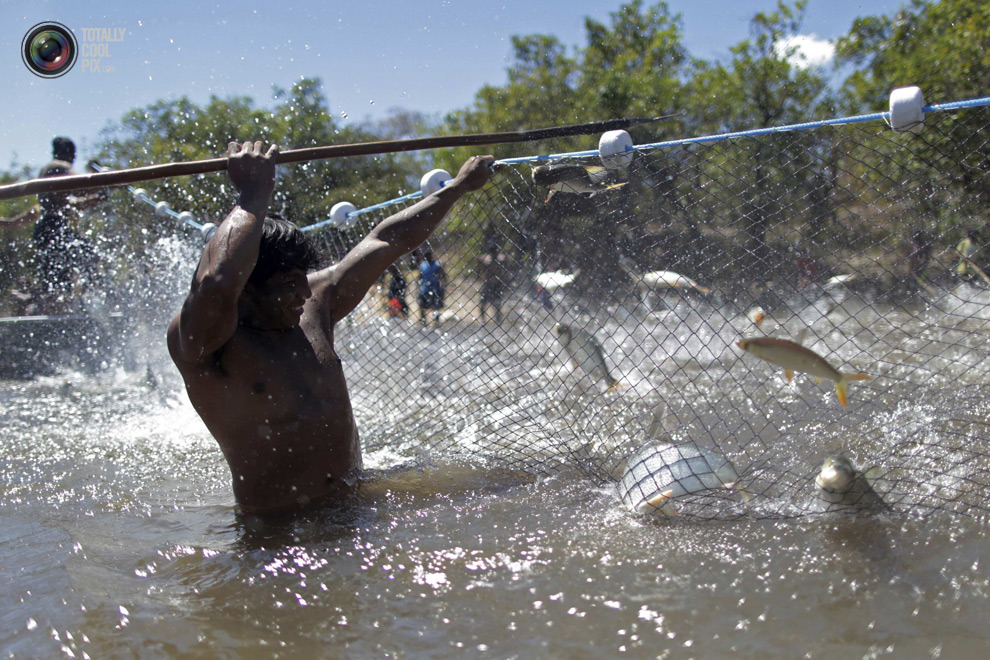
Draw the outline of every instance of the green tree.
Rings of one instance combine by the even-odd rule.
[[[854,68],[842,86],[844,107],[850,112],[870,112],[887,107],[889,95],[894,88],[916,85],[922,89],[926,103],[942,103],[986,96],[990,87],[990,4],[982,0],[943,0],[936,2],[914,0],[893,16],[868,16],[857,19],[849,33],[838,42],[837,53],[839,64]],[[921,132],[890,136],[889,131],[868,141],[851,167],[857,168],[865,195],[881,193],[894,181],[910,178],[919,181],[896,215],[905,233],[916,226],[938,234],[950,233],[950,240],[957,240],[980,217],[984,217],[990,185],[983,171],[990,158],[990,145],[978,137],[986,132],[986,113],[974,110],[956,114],[942,113],[929,116]]]
[[[508,82],[502,86],[485,86],[477,93],[473,108],[447,116],[450,132],[472,132],[512,130],[633,116],[654,116],[678,109],[687,54],[681,44],[680,16],[671,15],[666,3],[660,2],[646,9],[640,0],[632,0],[610,15],[609,25],[586,18],[587,43],[572,56],[554,35],[513,36],[513,61],[507,72]],[[607,237],[615,235],[615,229],[587,215],[593,211],[585,204],[564,204],[551,219],[554,211],[538,206],[530,218],[560,236],[596,236],[589,249],[593,250]],[[498,156],[503,157],[588,150],[597,144],[597,135],[498,147]],[[631,129],[635,142],[653,141],[677,133],[676,122]],[[438,162],[450,170],[475,150],[461,149],[438,155]],[[608,271],[616,269],[590,253],[572,256],[572,261]],[[547,236],[548,244],[564,244],[553,236]],[[602,222],[615,223],[614,215]],[[640,211],[649,213],[648,204]],[[613,202],[624,203],[617,196]]]
[[[480,133],[514,131],[575,122],[575,86],[577,79],[577,61],[568,55],[564,47],[555,36],[547,35],[512,36],[513,62],[507,71],[508,81],[504,86],[485,85],[476,94],[472,108],[450,113],[445,119],[443,130],[450,133]],[[437,153],[437,165],[449,170],[458,165],[468,156],[478,152],[473,148],[463,148]],[[538,143],[499,146],[499,157],[527,155],[549,146]],[[561,143],[555,142],[554,147],[561,151]]]
[[[8,293],[9,289],[16,284],[18,279],[28,272],[28,267],[34,261],[31,246],[31,225],[7,226],[0,224],[0,297],[0,315],[8,315],[14,312],[13,301]],[[0,201],[0,217],[8,218],[28,209],[36,203],[36,197],[23,197],[15,199]],[[0,171],[0,185],[17,182],[32,177],[34,173],[26,166],[12,162],[8,171]]]
[[[633,0],[610,15],[612,25],[608,26],[588,18],[584,21],[588,43],[582,53],[579,93],[582,111],[578,116],[583,119],[662,115],[680,109],[683,93],[682,79],[689,59],[682,43],[680,15],[671,15],[666,2],[660,2],[644,11],[641,0]],[[676,124],[668,124],[658,127],[663,132]]]
[[[258,140],[278,143],[283,151],[297,148],[380,140],[366,126],[339,128],[331,117],[319,79],[301,79],[288,91],[275,88],[276,104],[271,110],[260,108],[248,97],[211,98],[205,106],[200,106],[184,97],[174,101],[161,101],[130,111],[122,120],[120,126],[106,135],[102,156],[110,164],[132,167],[145,164],[213,158],[224,155],[229,141]],[[359,207],[382,199],[407,183],[409,176],[390,155],[312,161],[282,166],[273,206],[302,226],[327,219],[332,204],[347,199]],[[153,198],[168,201],[175,210],[188,209],[200,218],[217,221],[227,213],[233,200],[233,192],[222,173],[159,180],[142,184]],[[147,215],[147,206],[129,208],[130,215]],[[170,227],[159,225],[162,231],[171,231]]]
[[[700,134],[778,126],[803,121],[831,105],[826,77],[821,70],[795,65],[793,58],[795,47],[783,48],[788,37],[798,34],[802,23],[806,2],[799,0],[791,6],[779,1],[776,11],[757,13],[751,21],[751,37],[731,47],[732,58],[728,63],[695,61],[693,65],[693,74],[687,85],[692,128]],[[748,235],[747,258],[738,261],[750,265],[755,273],[766,266],[772,256],[768,246],[768,227],[784,226],[795,200],[806,197],[811,189],[834,179],[820,170],[832,160],[822,156],[832,150],[824,133],[805,133],[801,135],[773,135],[750,139],[737,139],[705,162],[705,178],[715,182],[725,191],[715,217],[742,222]]]
[[[894,88],[915,85],[921,86],[928,102],[944,102],[985,96],[990,88],[990,4],[982,0],[942,0],[934,3],[923,0],[912,0],[911,4],[903,8],[893,16],[870,16],[858,18],[847,35],[838,41],[837,52],[839,63],[855,65],[855,70],[844,83],[845,101],[851,111],[872,111],[886,106],[889,93]]]

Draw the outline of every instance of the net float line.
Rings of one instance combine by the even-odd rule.
[[[444,148],[525,142],[597,133],[612,130],[624,129],[635,125],[659,122],[679,115],[674,114],[657,117],[616,119],[512,132],[487,133],[431,137],[300,148],[277,153],[276,162],[282,164],[336,158]],[[227,166],[227,157],[162,164],[95,173],[41,178],[0,186],[0,201],[40,193],[63,192],[88,188],[125,184],[164,178],[200,174],[225,170]]]

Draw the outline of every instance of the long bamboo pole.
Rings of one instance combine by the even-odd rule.
[[[668,115],[654,118],[627,118],[520,131],[417,138],[410,139],[324,146],[294,149],[279,153],[275,161],[281,164],[314,160],[453,147],[474,146],[533,141],[624,129],[634,125],[658,122],[679,115]],[[113,185],[119,185],[170,177],[191,175],[226,170],[227,157],[203,160],[163,164],[77,175],[41,178],[0,186],[0,201],[39,193],[60,192]]]

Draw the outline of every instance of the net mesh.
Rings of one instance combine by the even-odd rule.
[[[946,510],[980,517],[990,510],[987,374],[990,297],[978,244],[970,263],[956,252],[968,229],[985,234],[988,189],[987,109],[929,114],[922,132],[896,134],[881,122],[826,127],[641,151],[626,169],[592,173],[594,192],[554,191],[534,184],[531,165],[506,166],[483,190],[463,198],[426,245],[396,266],[337,329],[336,345],[346,371],[366,449],[403,457],[444,454],[544,475],[576,470],[602,486],[618,485],[623,501],[639,509],[701,518],[794,517],[836,510],[864,511],[878,502],[894,511],[924,514]],[[837,370],[870,376],[847,384],[848,407],[841,406],[831,379],[798,372],[788,381],[784,367],[739,349],[740,339],[785,338],[811,350]],[[325,229],[315,233],[336,260],[375,224],[412,201],[361,215],[352,230]],[[420,267],[430,249],[445,271],[442,307],[434,310],[420,293]],[[826,492],[823,460],[839,453],[852,460],[856,488]],[[599,165],[592,159],[574,159],[554,165]],[[583,169],[564,177],[577,182]]]

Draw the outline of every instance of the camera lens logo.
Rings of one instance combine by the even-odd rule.
[[[66,26],[56,22],[44,22],[36,25],[29,30],[22,41],[21,55],[25,65],[35,74],[44,78],[54,78],[62,76],[72,68],[77,58],[78,52],[77,43],[73,34]]]

